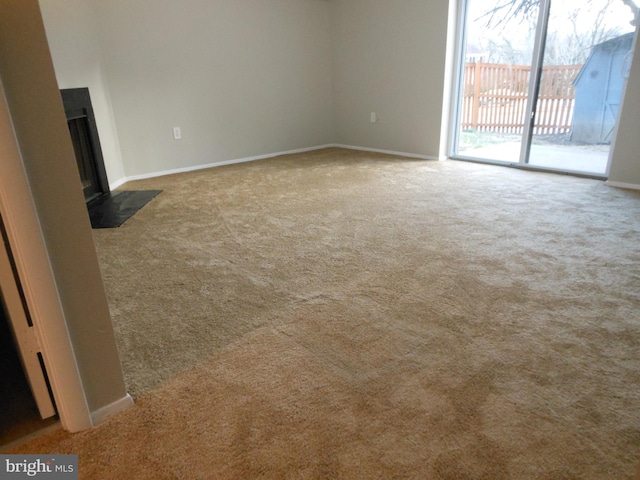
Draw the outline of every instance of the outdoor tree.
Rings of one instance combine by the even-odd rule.
[[[611,25],[611,8],[619,4],[621,8],[628,7],[630,25],[635,27],[640,17],[640,10],[635,0],[585,0],[572,6],[572,2],[564,2],[563,7],[562,25],[556,24],[555,28],[550,28],[546,39],[545,52],[545,62],[558,65],[583,64],[593,46],[625,33],[621,21]],[[516,23],[521,26],[521,30],[529,32],[529,39],[534,35],[541,0],[502,0],[486,10],[478,19],[484,23],[487,29],[499,33],[488,40],[486,44],[492,60],[499,63],[526,64],[530,61],[531,50],[518,50],[507,37],[499,34],[510,24]],[[552,25],[554,21],[553,15],[551,19]]]
[[[580,64],[584,63],[593,46],[623,34],[623,29],[618,25],[611,25],[607,23],[608,12],[611,6],[621,0],[609,0],[598,5],[594,3],[575,8],[569,12],[563,29],[555,28],[553,34],[548,35],[545,48],[546,61],[552,64],[563,65]],[[584,28],[584,21],[581,17],[582,10],[591,7],[591,20],[588,24],[588,28]]]
[[[530,19],[537,15],[540,0],[506,0],[490,9],[485,15],[488,19],[488,26],[494,26],[498,25],[509,19],[518,17]],[[621,2],[631,10],[632,18],[629,23],[634,27],[637,25],[640,15],[640,8],[634,0],[613,0]],[[585,5],[591,3],[592,0],[585,0]]]

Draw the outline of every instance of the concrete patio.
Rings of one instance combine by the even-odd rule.
[[[610,145],[595,145],[583,146],[567,145],[535,144],[534,138],[529,161],[529,165],[546,168],[606,176]],[[519,162],[521,143],[514,141],[489,145],[478,148],[462,150],[458,153],[460,157],[515,163]]]

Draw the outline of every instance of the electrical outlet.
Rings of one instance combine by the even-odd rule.
[[[179,127],[173,127],[173,136],[175,140],[179,140],[182,139],[181,130],[181,128]]]
[[[378,119],[376,112],[371,112],[370,115],[370,122],[372,123],[376,123]]]

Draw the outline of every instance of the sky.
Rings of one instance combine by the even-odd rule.
[[[619,34],[630,32],[634,29],[630,24],[632,17],[631,10],[619,0],[551,0],[551,11],[549,33],[561,38],[574,35],[589,35],[597,23],[598,11],[604,9],[607,3],[611,3],[602,19],[603,28],[615,28]],[[503,4],[505,0],[468,0],[468,42],[484,50],[492,43],[499,45],[509,44],[509,48],[520,51],[526,52],[525,57],[532,51],[535,22],[519,18],[511,19],[497,27],[487,28],[487,18],[482,18],[483,14],[491,10],[494,6]],[[570,22],[569,17],[576,14],[576,22]]]

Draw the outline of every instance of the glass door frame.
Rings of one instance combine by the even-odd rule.
[[[529,159],[534,128],[537,102],[542,74],[543,63],[545,46],[549,20],[551,0],[540,0],[540,5],[537,22],[532,61],[531,77],[529,83],[526,114],[520,155],[519,164],[529,166]]]
[[[551,0],[540,0],[540,6],[537,18],[534,46],[531,64],[531,77],[529,81],[524,125],[519,158],[517,162],[488,159],[457,154],[456,149],[460,139],[460,125],[462,105],[460,101],[464,87],[464,63],[465,47],[467,39],[467,30],[466,26],[469,0],[458,0],[456,26],[455,60],[451,104],[451,111],[449,133],[448,158],[458,160],[514,167],[537,171],[554,172],[589,178],[604,179],[608,177],[613,150],[615,141],[610,148],[605,174],[601,174],[557,168],[531,165],[529,161],[535,121],[536,107],[542,75],[545,46],[550,16]],[[636,28],[636,37],[640,29]]]

